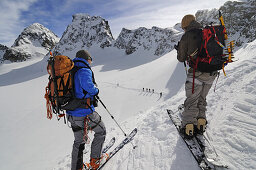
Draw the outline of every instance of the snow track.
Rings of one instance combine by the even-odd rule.
[[[215,93],[211,93],[208,97],[209,101],[207,102],[212,104],[207,111],[211,113],[208,131],[211,135],[215,146],[220,146],[216,149],[224,159],[231,164],[229,166],[233,169],[254,169],[256,166],[256,130],[256,102],[255,98],[256,92],[256,62],[255,64],[256,55],[248,60],[244,60],[240,65],[228,71],[227,72],[227,78],[221,78],[218,84],[219,87]]]

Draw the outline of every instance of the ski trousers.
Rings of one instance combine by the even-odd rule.
[[[191,123],[195,125],[197,125],[197,119],[200,118],[205,118],[206,120],[206,113],[205,115],[207,103],[206,98],[206,97],[218,73],[217,71],[212,73],[206,73],[197,71],[195,72],[194,87],[194,93],[192,93],[193,81],[193,70],[194,69],[190,68],[188,73],[187,78],[185,85],[186,99],[184,103],[184,110],[182,114],[181,113],[182,122],[182,126],[183,128],[186,124]]]
[[[96,112],[92,112],[94,113],[89,114],[86,120],[86,117],[77,117],[69,115],[68,116],[68,120],[71,124],[71,127],[73,131],[74,135],[74,140],[72,152],[71,169],[71,170],[75,170],[82,169],[83,165],[83,151],[85,147],[84,134],[84,121],[88,121],[88,125],[87,129],[95,132],[93,142],[92,140],[91,149],[91,153],[90,157],[93,158],[100,158],[104,141],[105,141],[106,131],[105,126],[101,119],[100,115]]]

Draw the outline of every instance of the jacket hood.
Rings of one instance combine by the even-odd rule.
[[[195,29],[202,28],[202,25],[198,22],[194,20],[192,21],[191,22],[188,26],[187,25],[186,31],[188,31],[192,29]]]

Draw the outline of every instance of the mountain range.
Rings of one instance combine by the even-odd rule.
[[[132,30],[123,28],[116,40],[113,38],[110,27],[107,20],[99,16],[91,16],[87,14],[74,14],[73,17],[72,22],[68,25],[61,38],[59,38],[51,31],[39,23],[35,23],[24,29],[10,48],[2,45],[0,47],[0,60],[1,62],[9,60],[10,62],[24,61],[31,58],[44,56],[51,50],[53,50],[55,54],[60,54],[74,56],[77,49],[86,49],[90,51],[90,49],[103,49],[105,50],[111,47],[122,52],[123,54],[128,55],[140,51],[148,51],[146,55],[150,54],[159,57],[164,55],[171,51],[173,47],[179,40],[183,32],[178,23],[174,27],[168,28],[164,28],[152,27],[151,29],[142,27]],[[215,24],[219,24],[218,17],[218,11],[221,9],[230,39],[231,40],[235,40],[235,44],[238,48],[244,43],[251,42],[256,39],[256,2],[253,0],[249,0],[244,2],[228,1],[218,9],[206,10],[198,10],[195,15],[198,21],[204,25]]]

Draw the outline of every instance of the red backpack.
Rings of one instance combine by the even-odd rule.
[[[192,31],[196,31],[199,38],[201,39],[196,42],[200,42],[198,44],[198,50],[193,54],[197,56],[196,57],[192,55],[188,57],[190,58],[188,62],[191,68],[192,66],[193,70],[193,77],[192,94],[194,91],[194,86],[195,70],[197,70],[203,72],[212,73],[222,69],[225,75],[224,68],[224,66],[228,64],[226,63],[232,62],[231,59],[230,55],[228,54],[224,54],[224,49],[226,49],[225,41],[227,38],[226,34],[227,35],[225,27],[222,25],[218,25],[216,26],[206,26],[206,27],[202,29],[190,30]],[[228,49],[232,49],[233,47],[229,48],[226,48]],[[233,52],[228,50],[229,53]],[[229,45],[232,46],[232,44]]]
[[[216,26],[207,26],[201,30],[202,29],[193,30],[191,31],[196,31],[200,39],[198,45],[198,50],[196,59],[193,58],[195,57],[190,56],[189,65],[196,70],[203,72],[211,73],[215,71],[221,70],[224,66],[226,61],[228,60],[226,56],[227,55],[224,55],[225,42],[225,38],[226,30],[224,26],[220,25]]]
[[[228,38],[226,30],[226,29],[221,11],[219,11],[219,15],[220,25],[212,26],[214,25],[206,26],[205,28],[201,29],[196,29],[190,30],[196,32],[197,36],[194,38],[199,38],[195,41],[198,42],[197,50],[190,56],[189,55],[189,60],[188,62],[189,66],[193,68],[193,79],[192,94],[194,91],[194,86],[195,70],[197,70],[203,72],[212,73],[217,71],[223,69],[224,75],[226,75],[224,70],[224,66],[231,62],[232,62],[233,56],[234,41],[230,41],[226,47],[225,40],[229,39]],[[227,52],[225,55],[224,52],[224,48]]]

